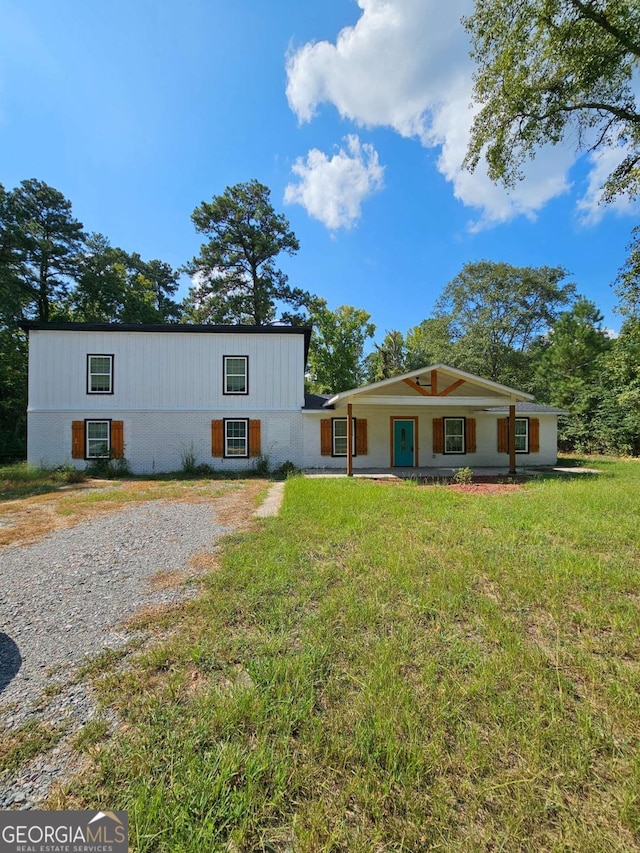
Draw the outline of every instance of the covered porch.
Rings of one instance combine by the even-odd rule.
[[[340,470],[342,460],[345,476],[441,479],[450,479],[459,468],[470,468],[476,476],[516,476],[516,454],[524,451],[538,454],[540,442],[539,419],[519,416],[515,407],[532,401],[531,395],[444,365],[438,364],[335,395],[326,401],[323,407],[326,416],[321,422],[322,455],[333,457],[326,467]],[[518,458],[520,469],[550,460]],[[324,465],[314,467],[324,470]]]

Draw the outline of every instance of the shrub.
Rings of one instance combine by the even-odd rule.
[[[456,484],[471,484],[473,481],[473,474],[472,470],[468,467],[463,467],[456,470],[453,474],[452,478],[452,482]]]
[[[289,477],[301,475],[302,471],[294,463],[289,460],[285,460],[273,473],[277,479],[286,479]]]
[[[131,470],[128,461],[123,457],[119,458],[103,458],[92,460],[86,467],[85,472],[87,476],[102,479],[118,479],[116,478],[131,476]]]
[[[187,476],[194,476],[197,472],[196,458],[193,443],[188,447],[183,448],[181,455],[181,472]]]
[[[264,477],[269,476],[270,472],[270,465],[268,456],[260,456],[255,460],[254,467],[254,472],[257,476]]]

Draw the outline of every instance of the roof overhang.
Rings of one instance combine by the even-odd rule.
[[[339,406],[365,395],[367,402],[373,405],[428,405],[432,406],[450,405],[460,405],[482,407],[494,406],[503,401],[510,403],[533,401],[533,395],[438,362],[438,364],[431,365],[397,376],[336,394],[325,403],[325,407]],[[415,380],[426,374],[430,376],[433,371],[441,371],[456,379],[471,382],[482,390],[487,392],[487,396],[477,394],[468,397],[460,396],[443,396],[433,395],[413,397],[375,394],[375,390],[384,390],[405,380]]]
[[[306,365],[312,329],[304,326],[266,325],[246,325],[194,324],[142,324],[93,323],[53,322],[24,321],[19,326],[26,331],[104,332],[111,333],[173,333],[206,334],[269,334],[300,335],[304,336],[304,360]]]

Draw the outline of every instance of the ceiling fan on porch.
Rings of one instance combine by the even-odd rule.
[[[419,377],[415,377],[413,381],[414,381],[416,385],[427,388],[428,387],[432,387],[431,382],[425,383],[424,383],[420,381],[420,377],[418,376]]]

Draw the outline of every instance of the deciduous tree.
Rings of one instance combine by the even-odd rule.
[[[465,164],[473,170],[482,156],[486,159],[490,177],[509,186],[522,176],[521,165],[543,145],[566,139],[575,142],[579,150],[619,149],[618,164],[606,180],[604,196],[606,201],[621,193],[635,198],[640,187],[640,117],[634,80],[640,65],[640,4],[626,0],[476,0],[474,13],[464,22],[473,39],[472,55],[477,64],[474,98],[481,108],[474,121]]]
[[[388,331],[381,344],[374,344],[375,350],[366,357],[367,382],[374,382],[402,374],[406,371],[405,362],[405,345],[402,333],[397,330]]]
[[[334,312],[328,308],[325,300],[316,298],[310,313],[313,330],[308,362],[311,389],[318,393],[336,393],[356,387],[365,380],[364,350],[366,341],[375,334],[375,325],[370,322],[370,316],[366,311],[349,306],[339,306]]]
[[[458,275],[447,284],[436,303],[436,316],[448,331],[451,341],[449,359],[452,365],[502,383],[526,390],[531,381],[528,352],[539,337],[553,325],[561,308],[568,304],[575,294],[575,287],[572,283],[562,284],[568,273],[562,267],[518,268],[505,263],[481,261],[466,264]]]

